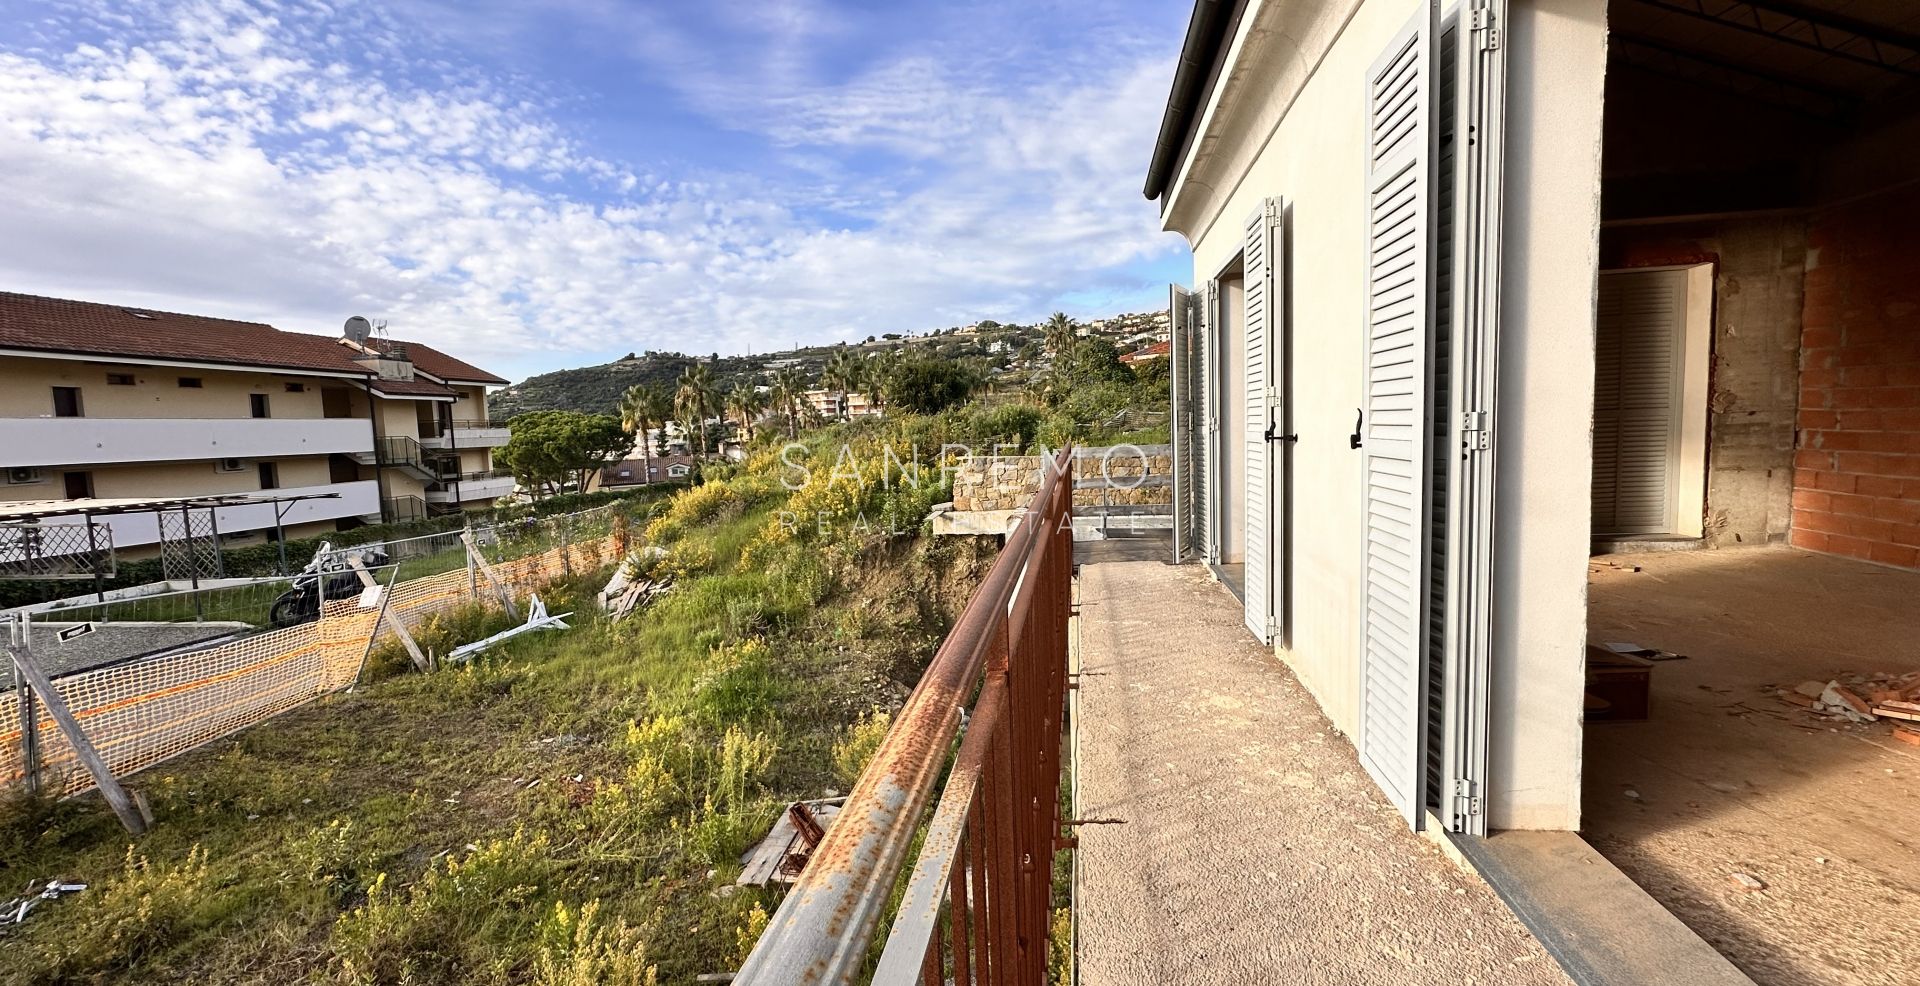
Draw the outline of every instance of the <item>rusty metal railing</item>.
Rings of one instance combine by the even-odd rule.
[[[1072,451],[1063,449],[1051,460],[1033,502],[895,720],[894,725],[734,981],[755,986],[852,983],[864,970],[878,923],[902,874],[913,838],[959,735],[961,739],[873,974],[874,984],[1038,986],[1046,981],[1054,852],[1064,844],[1059,795],[1072,563]]]

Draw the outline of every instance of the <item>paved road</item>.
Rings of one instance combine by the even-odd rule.
[[[1126,824],[1079,827],[1079,961],[1083,986],[1171,986],[1175,984],[1567,984],[1569,979],[1488,888],[1405,827],[1358,766],[1352,746],[1333,730],[1298,680],[1243,629],[1238,604],[1195,566],[1171,567],[1155,561],[1089,562],[1081,568],[1080,818],[1118,818]]]

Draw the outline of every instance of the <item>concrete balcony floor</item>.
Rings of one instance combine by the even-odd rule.
[[[1563,970],[1488,886],[1405,826],[1364,773],[1349,742],[1336,733],[1293,674],[1243,628],[1240,605],[1198,565],[1168,566],[1163,538],[1082,544],[1077,817],[1125,822],[1078,826],[1078,963],[1083,986],[1233,983],[1416,984],[1567,984]]]

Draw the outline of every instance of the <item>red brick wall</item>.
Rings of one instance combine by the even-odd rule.
[[[1920,569],[1920,185],[1817,213],[1810,223],[1801,344],[1801,370],[1791,540],[1795,546]]]

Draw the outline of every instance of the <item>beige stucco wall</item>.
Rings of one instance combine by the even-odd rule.
[[[1497,532],[1494,566],[1491,756],[1492,825],[1504,828],[1578,828],[1591,481],[1595,295],[1597,288],[1602,99],[1606,54],[1605,0],[1531,0],[1514,4],[1509,19],[1509,94],[1498,416]]]
[[[419,409],[424,402],[395,399],[376,399],[375,403],[379,421],[379,434],[383,437],[407,437],[419,439]]]
[[[1507,34],[1515,96],[1510,102],[1508,230],[1499,417],[1498,536],[1494,606],[1496,662],[1489,816],[1494,827],[1563,829],[1577,827],[1592,379],[1593,280],[1597,264],[1598,149],[1604,57],[1604,0],[1515,0]],[[1244,107],[1229,115],[1249,121],[1277,119],[1277,125],[1244,128],[1240,147],[1218,139],[1206,149],[1226,160],[1251,162],[1176,200],[1178,221],[1192,231],[1195,279],[1204,281],[1241,251],[1244,221],[1268,195],[1287,198],[1293,401],[1292,500],[1289,522],[1293,571],[1288,638],[1279,649],[1342,732],[1358,734],[1360,602],[1364,556],[1362,458],[1347,442],[1361,398],[1365,284],[1364,157],[1367,140],[1363,81],[1374,58],[1421,6],[1416,0],[1368,0],[1341,26],[1345,4],[1298,5],[1274,17],[1300,19],[1303,7],[1325,9],[1308,36],[1336,35],[1297,95],[1281,82],[1298,71],[1308,42],[1276,41],[1244,84],[1277,105]]]
[[[284,376],[261,372],[159,367],[19,357],[0,357],[0,417],[45,417],[53,415],[51,387],[72,386],[81,388],[83,416],[95,418],[245,418],[251,416],[250,393],[269,394],[270,416],[277,418],[322,418],[321,378]],[[107,384],[107,374],[132,374],[137,382],[132,386]],[[199,378],[201,388],[182,388],[178,382],[181,377]],[[288,383],[302,384],[303,393],[286,392]]]
[[[37,484],[0,485],[0,500],[11,502],[65,498],[62,474],[68,471],[86,471],[92,474],[94,493],[97,498],[164,497],[249,492],[259,491],[258,461],[276,462],[280,489],[330,484],[327,456],[306,456],[262,460],[244,459],[241,471],[219,472],[215,460],[207,460],[45,470],[45,481]]]
[[[1203,280],[1228,264],[1243,249],[1243,224],[1267,196],[1285,196],[1292,228],[1290,270],[1293,333],[1293,425],[1301,437],[1292,451],[1293,512],[1289,526],[1295,574],[1288,641],[1281,651],[1341,730],[1357,733],[1359,596],[1363,557],[1361,459],[1346,442],[1361,389],[1360,329],[1364,324],[1364,148],[1367,142],[1363,95],[1365,73],[1374,58],[1419,6],[1414,0],[1370,0],[1355,14],[1271,136],[1252,132],[1243,139],[1266,144],[1193,243],[1196,278]],[[1245,525],[1236,502],[1227,504],[1230,524]],[[1243,469],[1244,455],[1228,460]]]
[[[453,419],[463,421],[484,421],[488,419],[486,388],[482,386],[453,386],[456,393],[463,396],[456,401],[453,411]]]

